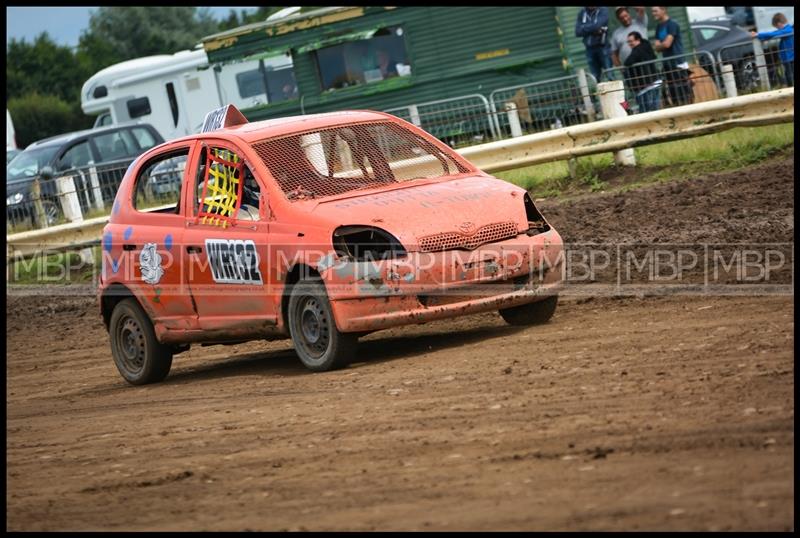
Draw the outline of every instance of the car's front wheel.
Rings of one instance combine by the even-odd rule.
[[[173,349],[158,342],[150,319],[135,299],[129,298],[121,301],[115,306],[110,319],[109,330],[113,358],[119,372],[126,381],[134,385],[140,385],[162,381],[170,371],[173,355]]]
[[[59,206],[54,202],[50,200],[41,200],[41,214],[37,213],[36,205],[31,216],[31,221],[33,226],[43,228],[53,226],[58,223],[61,216],[61,212]]]
[[[544,323],[550,320],[554,314],[558,303],[558,296],[554,295],[536,302],[499,310],[500,314],[506,322],[512,325],[523,326],[534,325]]]
[[[302,363],[312,371],[326,371],[346,366],[354,358],[357,346],[358,335],[354,333],[342,333],[337,329],[332,310],[323,282],[317,279],[300,281],[292,288],[288,308],[288,326],[296,352]]]

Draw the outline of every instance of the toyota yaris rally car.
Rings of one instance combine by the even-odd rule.
[[[169,372],[173,356],[195,343],[215,344],[290,337],[302,363],[315,372],[344,366],[355,357],[358,337],[380,329],[495,310],[511,325],[546,322],[554,313],[562,280],[563,248],[561,236],[544,219],[525,190],[480,171],[453,150],[419,128],[389,114],[354,110],[249,123],[232,105],[208,114],[202,133],[161,144],[138,157],[121,182],[109,222],[102,233],[103,265],[99,293],[101,314],[109,333],[114,362],[124,379],[133,385],[161,381]],[[180,188],[159,192],[148,187],[163,169],[179,170]]]

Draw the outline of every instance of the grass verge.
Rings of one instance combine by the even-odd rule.
[[[99,276],[102,267],[101,246],[90,247],[92,257],[84,259],[79,252],[74,251],[54,253],[40,255],[24,260],[18,260],[8,265],[7,274],[7,285],[56,284],[86,284],[91,282]]]
[[[651,183],[681,179],[691,175],[738,169],[761,161],[776,153],[794,145],[793,123],[767,126],[732,129],[718,133],[636,148],[635,181],[626,182],[626,189]],[[497,173],[496,176],[525,188],[538,197],[551,197],[580,192],[606,190],[610,187],[608,178],[614,176],[616,170],[611,152],[578,158],[574,178],[570,175],[567,161],[554,162]]]

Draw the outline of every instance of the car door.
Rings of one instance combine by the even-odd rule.
[[[93,168],[98,176],[105,202],[110,202],[114,197],[128,167],[133,159],[132,155],[138,154],[138,150],[133,136],[125,129],[117,129],[95,134],[90,137],[96,156]]]
[[[85,216],[88,212],[97,211],[102,212],[104,208],[104,199],[98,175],[95,169],[91,168],[94,158],[90,144],[88,139],[84,138],[71,142],[64,150],[55,163],[54,169],[57,176],[67,175],[72,177],[82,212]]]
[[[274,300],[267,293],[268,234],[269,228],[260,194],[265,188],[252,174],[252,168],[242,157],[241,151],[233,145],[222,140],[204,141],[199,151],[197,161],[191,164],[194,184],[192,191],[191,214],[187,216],[184,239],[187,254],[186,277],[198,314],[200,327],[205,330],[234,329],[246,332],[268,330],[276,324],[278,311]]]
[[[187,142],[171,146],[149,158],[136,168],[134,183],[129,194],[131,202],[129,211],[126,204],[115,205],[112,215],[113,219],[103,240],[104,269],[106,273],[122,277],[124,283],[134,291],[148,313],[166,329],[196,329],[196,313],[184,277],[185,252],[181,249],[185,221],[181,190],[170,193],[168,198],[163,195],[154,197],[149,187],[153,178],[166,163],[174,167],[174,163],[189,160],[196,143]]]

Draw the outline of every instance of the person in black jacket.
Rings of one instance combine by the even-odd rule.
[[[660,90],[662,81],[655,63],[656,55],[650,43],[637,31],[628,33],[627,42],[631,49],[631,52],[625,61],[625,77],[628,87],[636,96],[639,112],[646,112],[658,110],[660,106]]]

